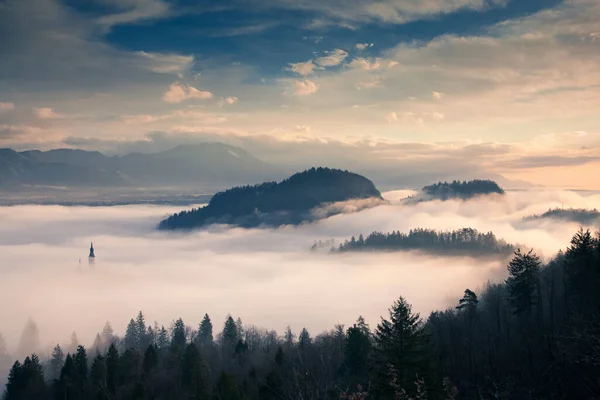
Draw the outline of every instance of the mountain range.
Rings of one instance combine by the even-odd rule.
[[[220,143],[205,143],[192,145],[182,145],[166,151],[151,154],[133,153],[122,156],[107,156],[99,152],[73,149],[58,149],[47,151],[32,150],[20,152],[10,149],[0,149],[0,187],[15,190],[38,186],[51,186],[84,188],[125,187],[163,187],[219,185],[224,187],[252,182],[258,180],[266,180],[278,178],[277,168],[263,162],[241,148]]]

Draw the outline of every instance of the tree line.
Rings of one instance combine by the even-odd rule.
[[[361,316],[351,327],[338,326],[313,338],[305,328],[297,336],[288,328],[282,337],[275,332],[244,325],[228,315],[220,333],[215,335],[212,321],[207,314],[195,329],[178,318],[170,328],[148,326],[142,313],[130,321],[123,337],[115,336],[109,324],[97,335],[94,345],[88,348],[78,345],[66,354],[58,344],[49,360],[42,361],[35,353],[12,365],[3,399],[163,399],[266,400],[369,399],[596,399],[600,397],[600,253],[600,235],[581,230],[574,235],[568,248],[544,265],[534,252],[517,250],[507,266],[508,278],[502,283],[488,283],[480,295],[467,288],[456,305],[446,310],[433,312],[424,321],[403,296],[393,303],[388,314],[372,329]]]
[[[468,255],[479,255],[502,254],[509,255],[515,250],[514,246],[495,236],[492,232],[483,233],[471,228],[465,228],[448,232],[443,232],[429,229],[415,228],[406,233],[395,231],[390,233],[372,232],[365,239],[361,233],[357,239],[353,237],[340,244],[336,251],[340,252],[384,250],[421,250],[449,255],[453,254]]]
[[[491,180],[477,180],[465,181],[455,180],[451,182],[445,181],[422,187],[422,192],[433,197],[444,200],[452,198],[456,198],[467,199],[478,195],[495,193],[500,194],[505,194],[504,190],[495,182]]]

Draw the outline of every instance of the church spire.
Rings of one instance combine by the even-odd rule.
[[[91,243],[90,248],[89,258],[95,258],[94,247],[93,248],[93,243]]]

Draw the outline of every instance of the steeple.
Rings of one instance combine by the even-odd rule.
[[[93,243],[91,243],[90,249],[89,258],[95,258],[94,248],[93,247]]]

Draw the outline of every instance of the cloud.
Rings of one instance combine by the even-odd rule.
[[[61,118],[63,117],[59,114],[55,112],[50,108],[46,107],[42,107],[44,108],[33,108],[34,114],[35,114],[37,118],[44,119],[56,119]]]
[[[385,118],[388,122],[389,123],[396,122],[398,121],[398,117],[396,112],[391,112],[387,114]]]
[[[193,99],[204,99],[202,100],[213,98],[212,92],[199,90],[192,86],[179,83],[180,82],[174,82],[164,94],[162,98],[165,102],[170,103],[178,103],[186,100]]]
[[[230,96],[219,100],[219,106],[221,107],[225,105],[231,105],[235,104],[239,101],[238,97],[234,96]]]
[[[372,43],[358,43],[355,45],[356,49],[360,50],[364,50],[368,48],[372,47],[375,45]]]
[[[13,110],[15,108],[14,103],[8,102],[0,102],[0,112],[9,110]]]
[[[441,100],[444,95],[443,93],[435,91],[433,91],[432,94],[432,98],[435,100]]]
[[[137,54],[146,60],[151,61],[143,67],[159,73],[172,73],[181,74],[190,70],[194,62],[194,55],[186,56],[175,54],[167,54],[155,53],[140,51],[135,54]]]
[[[310,60],[306,62],[294,63],[290,63],[290,70],[296,74],[304,76],[309,75],[313,73],[316,66],[312,61],[313,60]]]
[[[348,65],[352,68],[356,68],[365,70],[369,71],[370,70],[378,70],[382,67],[382,63],[380,59],[369,60],[364,58],[359,57],[352,60]]]
[[[349,53],[341,49],[334,49],[336,50],[324,52],[328,55],[320,57],[315,60],[315,63],[322,67],[329,67],[336,66],[340,64],[345,60]]]
[[[315,93],[319,90],[319,85],[314,82],[307,79],[302,81],[295,81],[291,88],[291,92],[296,95],[303,96],[307,96],[311,95]]]
[[[99,24],[109,27],[121,24],[135,23],[140,21],[158,19],[163,18],[169,15],[170,9],[168,2],[160,0],[101,0],[106,4],[119,9],[119,12],[104,16],[98,19]]]

